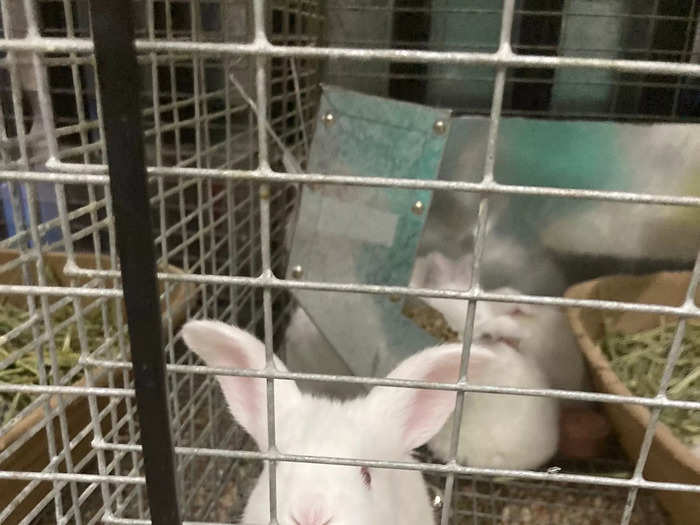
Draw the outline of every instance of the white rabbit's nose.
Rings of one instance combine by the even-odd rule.
[[[292,520],[295,525],[332,525],[332,518],[326,510],[320,505],[314,505],[310,506],[306,506],[300,509],[292,515]]]

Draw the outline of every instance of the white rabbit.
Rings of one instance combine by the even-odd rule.
[[[475,327],[476,340],[507,340],[514,344],[520,353],[535,360],[546,374],[553,389],[584,391],[591,390],[592,386],[580,349],[564,313],[558,308],[546,306],[530,305],[524,312],[518,304],[503,303],[506,307],[510,305],[510,310],[502,311],[500,315],[494,316]]]
[[[409,286],[414,287],[464,291],[468,289],[470,282],[472,255],[466,254],[456,260],[450,259],[441,253],[436,251],[416,259],[412,276]],[[425,297],[423,301],[442,314],[451,329],[462,335],[464,329],[468,304],[468,300]],[[477,305],[475,316],[475,326],[479,326],[483,322],[503,313],[512,311],[514,305],[510,303],[486,302],[480,301]],[[519,291],[513,288],[503,287],[491,291],[494,293],[520,295]],[[517,305],[522,311],[529,311],[530,305]]]
[[[568,390],[591,390],[591,385],[582,355],[564,313],[555,307],[501,302],[478,302],[474,325],[474,341],[503,340],[516,347],[519,352],[535,360],[546,373],[552,388]],[[472,257],[469,253],[454,261],[437,252],[433,252],[416,260],[411,286],[447,289],[468,289]],[[468,301],[425,297],[424,301],[441,313],[452,329],[461,335],[464,331]],[[491,290],[494,294],[520,295],[520,291],[505,287]]]
[[[292,380],[274,380],[276,447],[283,453],[373,460],[412,461],[411,451],[425,443],[439,431],[454,408],[455,391],[376,387],[365,397],[343,402],[302,394]],[[435,522],[424,480],[417,471],[279,461],[277,465],[277,520],[280,525],[424,525]],[[186,344],[210,366],[243,369],[263,369],[265,365],[265,349],[263,343],[243,330],[215,321],[190,321],[183,328],[183,337]],[[232,413],[264,452],[268,447],[266,381],[257,377],[216,376]],[[454,382],[457,378],[460,356],[460,345],[445,345],[424,350],[403,361],[388,377],[439,382]],[[242,519],[246,523],[268,523],[270,519],[269,502],[269,469],[266,464],[246,504]],[[275,357],[275,369],[286,370],[281,361]]]
[[[559,406],[556,399],[546,397],[466,392],[464,402],[457,458],[460,463],[471,467],[515,469],[532,469],[540,466],[553,456],[557,449],[559,434],[558,414]],[[475,385],[544,389],[549,387],[547,379],[537,365],[505,343],[495,342],[486,345],[472,343],[467,377]],[[451,417],[441,431],[429,442],[428,446],[438,459],[448,460],[453,422]]]

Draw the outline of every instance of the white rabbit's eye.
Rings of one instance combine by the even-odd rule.
[[[363,466],[362,468],[361,466],[361,474],[364,485],[368,488],[370,488],[372,479],[368,467]]]

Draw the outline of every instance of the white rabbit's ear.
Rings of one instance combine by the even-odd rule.
[[[440,430],[455,407],[456,392],[448,390],[435,390],[378,386],[374,388],[368,396],[368,414],[372,419],[374,424],[391,431],[397,429],[399,433],[399,444],[403,452],[407,452],[426,443]],[[387,376],[390,378],[449,383],[457,381],[461,354],[461,344],[452,344],[426,349],[408,358],[398,365],[396,369]]]
[[[265,365],[265,345],[252,335],[240,329],[218,321],[204,320],[186,322],[182,330],[183,338],[187,346],[199,356],[208,366],[235,369],[263,369]],[[232,413],[241,426],[252,436],[261,450],[267,450],[266,380],[261,378],[222,375],[216,376]],[[299,400],[301,395],[295,383],[290,380],[275,380],[275,407],[277,411]],[[280,371],[287,370],[281,361],[275,357],[275,367]]]

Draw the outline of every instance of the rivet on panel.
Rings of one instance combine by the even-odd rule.
[[[301,279],[303,276],[303,269],[301,265],[297,265],[292,268],[292,270],[291,274],[294,279]]]
[[[434,123],[433,128],[434,132],[438,135],[442,135],[446,132],[447,126],[446,122],[443,120],[438,120]]]
[[[330,112],[328,112],[323,115],[322,120],[326,127],[328,127],[332,126],[335,122],[335,116]]]
[[[416,215],[420,215],[423,213],[424,209],[424,204],[420,201],[416,201],[412,206],[412,212]]]

